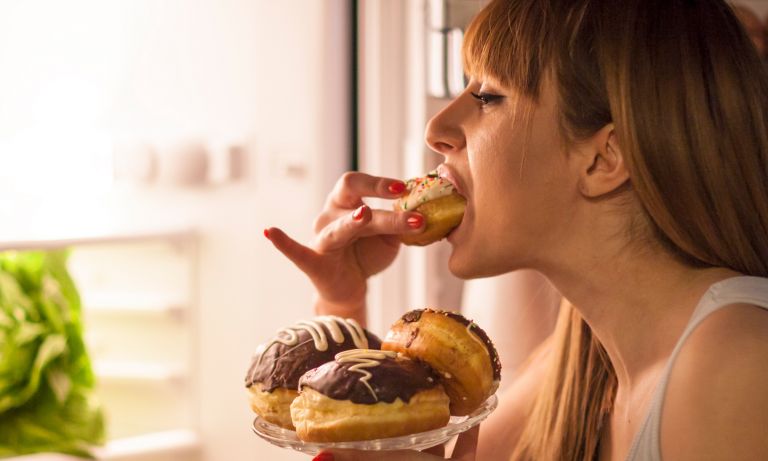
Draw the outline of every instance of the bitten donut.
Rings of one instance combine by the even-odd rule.
[[[335,360],[307,372],[300,380],[300,394],[291,405],[291,414],[298,438],[311,442],[335,442],[379,439],[421,432],[445,426],[449,420],[449,400],[433,370],[426,365],[409,359],[397,353],[377,350],[349,350],[336,355]]]
[[[394,206],[395,210],[406,211],[417,211],[425,217],[425,228],[423,232],[416,234],[402,234],[399,239],[406,245],[428,245],[443,238],[460,223],[463,217],[466,205],[466,199],[457,193],[452,183],[435,172],[430,172],[426,176],[414,178],[406,181],[406,195],[395,201]]]
[[[474,323],[457,313],[430,309],[421,309],[406,313],[391,327],[382,344],[382,349],[399,352],[407,356],[427,363],[440,375],[441,381],[451,401],[450,409],[452,415],[466,415],[478,408],[481,404],[497,390],[500,380],[501,365],[495,348],[485,332]]]
[[[363,328],[355,320],[331,316],[321,316],[308,321],[300,321],[296,325],[280,330],[271,341],[260,346],[246,376],[245,384],[249,391],[251,408],[265,420],[287,429],[294,429],[290,415],[290,405],[297,396],[299,379],[305,372],[333,360],[337,353],[351,349],[367,348],[374,349],[380,348],[380,339]]]

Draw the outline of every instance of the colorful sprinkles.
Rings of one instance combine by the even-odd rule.
[[[454,189],[453,184],[444,178],[440,177],[434,170],[422,177],[413,178],[406,181],[406,188],[409,193],[401,201],[400,205],[403,212],[415,208],[428,201],[442,196],[451,194]]]

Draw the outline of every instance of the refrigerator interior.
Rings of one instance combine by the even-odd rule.
[[[3,250],[71,247],[70,268],[83,297],[86,337],[98,378],[98,394],[105,405],[109,443],[97,452],[100,460],[212,460],[301,459],[305,456],[272,446],[256,438],[249,427],[253,417],[243,383],[254,349],[281,327],[311,315],[311,284],[261,236],[264,228],[278,225],[305,243],[311,236],[311,222],[336,178],[349,167],[349,2],[233,0],[191,2],[184,0],[131,0],[0,1],[0,153],[0,246]],[[55,454],[18,458],[51,460],[66,459]]]

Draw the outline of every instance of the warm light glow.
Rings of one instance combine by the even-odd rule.
[[[13,2],[12,6],[5,4],[0,19],[0,110],[0,191],[7,208],[24,209],[33,208],[43,212],[66,205],[70,211],[109,191],[112,180],[111,152],[112,142],[109,126],[109,114],[118,61],[115,51],[118,45],[115,23],[120,14],[116,2],[80,1],[50,1]]]

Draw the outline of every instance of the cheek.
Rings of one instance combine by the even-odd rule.
[[[530,151],[524,160],[513,155],[501,156],[483,163],[483,170],[473,177],[483,177],[483,182],[474,184],[472,219],[473,243],[482,246],[489,244],[489,255],[494,254],[506,259],[518,255],[522,257],[530,250],[545,244],[561,218],[567,215],[568,178],[562,164],[557,159],[555,152]]]
[[[469,156],[469,165],[473,182],[472,187],[472,213],[474,231],[484,236],[491,237],[501,236],[503,230],[515,220],[516,211],[520,206],[516,203],[521,194],[520,187],[525,178],[521,178],[522,155],[517,140],[498,136],[493,137],[487,136],[474,150],[475,154]]]

